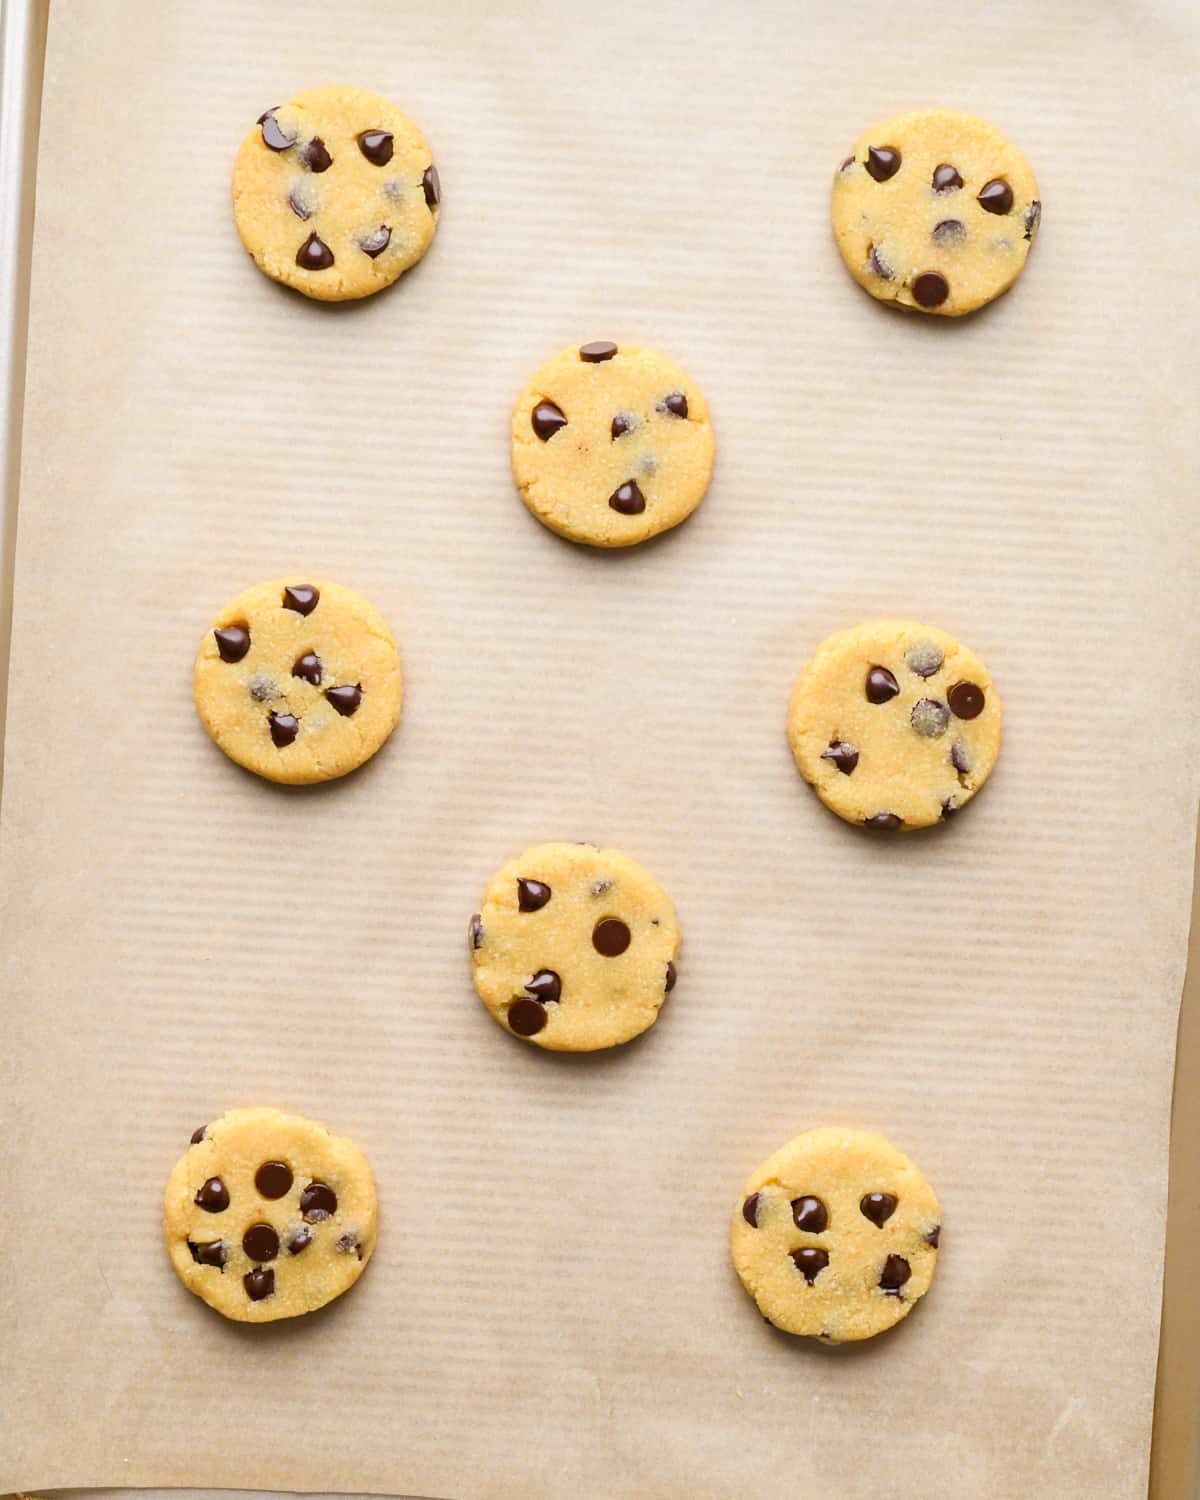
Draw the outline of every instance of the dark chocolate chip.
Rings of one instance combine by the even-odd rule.
[[[947,696],[950,709],[960,720],[970,720],[976,718],[982,712],[985,705],[985,695],[983,689],[972,681],[960,681],[950,688]]]
[[[686,419],[688,415],[688,404],[686,396],[682,391],[676,391],[667,395],[659,405],[657,409],[682,419]]]
[[[1032,200],[1026,212],[1024,223],[1025,227],[1024,239],[1031,240],[1037,232],[1040,223],[1042,208],[1039,200]]]
[[[441,198],[440,178],[436,166],[431,164],[426,170],[422,178],[422,185],[426,203],[431,210],[440,204]]]
[[[761,1195],[758,1191],[746,1197],[742,1206],[742,1215],[745,1221],[753,1228],[758,1228],[757,1213]]]
[[[323,670],[322,663],[319,657],[313,652],[307,652],[298,657],[294,663],[292,669],[293,676],[306,681],[315,686],[320,684]]]
[[[508,1025],[514,1033],[523,1037],[533,1036],[542,1030],[547,1022],[547,1012],[538,1000],[529,997],[520,997],[511,1004],[507,1013]]]
[[[385,225],[381,225],[359,240],[359,248],[369,257],[374,259],[387,247],[390,241],[391,229]]]
[[[537,880],[518,878],[517,882],[519,910],[526,913],[536,911],[545,906],[552,896],[551,888],[546,884]]]
[[[301,584],[293,586],[284,586],[281,602],[282,607],[290,609],[304,616],[311,614],[319,601],[319,590],[311,584]]]
[[[955,167],[947,162],[936,167],[932,175],[931,183],[934,193],[942,193],[961,188],[963,184],[963,179]]]
[[[288,149],[295,144],[296,136],[286,136],[276,120],[275,107],[267,111],[258,118],[263,141],[272,151],[281,152]]]
[[[836,766],[839,772],[848,775],[853,773],[859,761],[859,751],[846,741],[833,741],[820,758],[827,760]]]
[[[888,701],[899,693],[899,687],[896,678],[888,669],[880,666],[872,666],[868,671],[865,682],[865,693],[869,702],[879,705]]]
[[[949,296],[949,285],[946,279],[941,273],[934,271],[926,271],[916,277],[912,286],[914,300],[922,307],[933,308],[941,305]]]
[[[966,238],[966,228],[962,221],[955,219],[945,219],[936,224],[932,231],[932,239],[939,244],[957,244]]]
[[[618,351],[618,346],[614,343],[604,340],[589,342],[579,348],[579,354],[582,361],[592,363],[604,362],[614,357]]]
[[[673,990],[677,981],[677,970],[674,961],[669,961],[666,968],[665,993],[670,994]]]
[[[217,629],[213,632],[221,659],[228,663],[234,663],[244,658],[250,648],[250,635],[248,629],[242,626],[235,625],[222,629]]]
[[[934,1248],[938,1248],[940,1237],[940,1225],[936,1225],[926,1234],[925,1239],[927,1244]]]
[[[242,1247],[247,1257],[254,1261],[265,1262],[272,1260],[279,1254],[279,1241],[277,1233],[270,1224],[260,1222],[250,1226],[243,1235]]]
[[[280,714],[270,711],[268,715],[269,729],[272,740],[277,748],[284,748],[293,743],[297,736],[299,728],[299,720],[291,714]]]
[[[869,250],[868,258],[871,270],[882,279],[889,280],[894,279],[893,272],[881,253],[877,245],[872,244]]]
[[[626,951],[631,941],[631,932],[626,923],[618,918],[604,918],[595,925],[592,936],[593,945],[600,954],[607,957],[616,957]]]
[[[951,797],[944,800],[941,805],[942,819],[948,819],[959,811],[959,807],[956,798]]]
[[[228,1255],[224,1242],[220,1240],[209,1242],[193,1242],[188,1240],[188,1247],[194,1261],[198,1264],[223,1268],[227,1261]]]
[[[296,256],[296,263],[299,267],[312,271],[317,271],[329,268],[334,264],[334,256],[332,250],[313,232],[300,247]]]
[[[884,1192],[876,1191],[864,1195],[860,1202],[860,1209],[863,1215],[880,1228],[894,1213],[898,1205],[897,1196]]]
[[[543,400],[534,407],[531,416],[531,424],[536,436],[545,443],[563,427],[567,425],[567,419],[559,406],[550,400]]]
[[[311,216],[313,210],[302,197],[298,188],[294,186],[288,195],[288,204],[295,215],[302,221],[307,221]]]
[[[864,826],[871,829],[881,831],[893,831],[903,826],[903,819],[891,812],[881,812],[864,820]]]
[[[971,768],[971,760],[966,746],[962,740],[956,740],[951,747],[950,758],[954,769],[961,775],[969,774]]]
[[[206,1212],[219,1213],[228,1208],[230,1200],[229,1190],[219,1177],[211,1177],[204,1182],[195,1196],[194,1202]]]
[[[394,149],[394,138],[391,132],[375,129],[360,132],[357,138],[357,143],[363,156],[375,165],[382,167],[388,164],[392,158]]]
[[[287,1243],[288,1253],[294,1256],[306,1249],[312,1241],[312,1234],[309,1229],[302,1227],[290,1237]]]
[[[916,675],[926,678],[937,672],[943,663],[944,658],[941,648],[932,642],[918,642],[907,649],[905,656],[906,666]]]
[[[881,183],[889,179],[897,173],[901,166],[902,158],[900,151],[889,146],[877,147],[868,147],[868,153],[865,165],[867,171],[874,180]]]
[[[354,715],[361,703],[363,694],[360,684],[344,684],[326,690],[325,697],[341,716],[348,717]]]
[[[823,1249],[815,1247],[804,1247],[791,1252],[791,1258],[796,1267],[803,1275],[806,1282],[811,1285],[819,1274],[826,1268],[829,1262],[829,1253]]]
[[[891,1254],[886,1259],[880,1277],[879,1286],[886,1294],[899,1296],[901,1287],[908,1281],[911,1275],[911,1269],[908,1261],[899,1255]]]
[[[471,917],[469,925],[469,943],[472,950],[478,950],[483,944],[483,929],[480,914],[476,913]]]
[[[331,1216],[337,1211],[338,1201],[333,1189],[319,1179],[309,1183],[300,1195],[300,1207],[303,1217],[310,1222],[318,1222]]]
[[[258,1193],[265,1199],[274,1200],[284,1197],[293,1185],[293,1174],[290,1168],[285,1162],[278,1160],[271,1160],[262,1163],[256,1171],[255,1184]]]
[[[335,1244],[335,1250],[342,1254],[356,1253],[360,1262],[362,1258],[361,1245],[353,1232],[346,1232],[338,1238]]]
[[[207,1137],[207,1126],[198,1127],[193,1133],[190,1138],[190,1144],[194,1145],[199,1143]]]
[[[272,1267],[256,1267],[244,1275],[243,1282],[246,1293],[250,1300],[255,1301],[263,1300],[273,1295],[275,1288],[275,1274]]]
[[[608,505],[614,510],[625,515],[641,514],[645,509],[645,498],[635,480],[629,480],[618,487],[609,498]]]
[[[527,992],[543,1004],[559,1001],[562,987],[560,977],[555,971],[546,969],[539,971],[526,981],[524,987]]]
[[[301,159],[308,168],[315,173],[324,173],[332,164],[332,159],[321,137],[313,137],[300,154]]]
[[[796,1227],[804,1231],[818,1234],[824,1232],[828,1226],[828,1211],[821,1198],[811,1195],[805,1195],[792,1200],[791,1206]]]
[[[612,420],[610,431],[611,438],[615,440],[632,430],[636,425],[636,420],[632,413],[620,412]]]
[[[910,723],[915,732],[923,737],[938,737],[946,731],[950,720],[949,709],[939,701],[927,698],[918,700],[913,706],[910,715]]]
[[[977,196],[977,200],[982,208],[991,213],[1004,216],[1011,210],[1013,202],[1013,191],[1007,180],[996,178],[986,183]]]

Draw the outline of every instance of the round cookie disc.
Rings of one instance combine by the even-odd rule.
[[[315,299],[337,301],[361,298],[386,287],[424,255],[436,231],[441,187],[428,143],[412,121],[393,104],[373,92],[345,87],[319,87],[298,95],[287,104],[267,111],[246,135],[235,160],[232,188],[235,219],[242,242],[265,274]]]
[[[654,350],[599,341],[564,350],[543,365],[518,398],[512,418],[512,465],[515,482],[528,509],[550,529],[572,540],[600,547],[632,546],[679,524],[697,507],[707,490],[715,454],[715,439],[703,396],[679,366]]]
[[[788,717],[788,737],[798,768],[825,804],[843,819],[881,831],[910,830],[931,825],[953,815],[981,788],[995,764],[1001,741],[1002,712],[999,696],[981,660],[944,631],[913,621],[880,620],[837,633],[825,641],[796,681]]]
[[[194,701],[205,729],[227,755],[251,771],[280,783],[311,783],[343,776],[370,758],[386,740],[398,720],[402,696],[402,679],[395,643],[384,620],[366,599],[337,583],[280,578],[248,589],[223,609],[201,643],[194,669]]]
[[[898,1323],[929,1288],[935,1270],[941,1211],[931,1187],[914,1164],[878,1133],[821,1127],[797,1136],[774,1154],[748,1179],[733,1216],[732,1255],[738,1275],[766,1318],[783,1331],[836,1343],[866,1339]]]
[[[164,1202],[164,1236],[173,1267],[186,1287],[230,1320],[265,1323],[314,1311],[343,1293],[359,1278],[375,1247],[377,1216],[375,1189],[369,1163],[356,1145],[313,1121],[267,1108],[235,1108],[197,1132],[168,1179]]]
[[[832,195],[832,224],[838,247],[851,274],[873,297],[925,312],[955,316],[973,311],[1003,293],[1020,274],[1041,220],[1037,181],[1027,161],[994,126],[976,116],[943,109],[923,109],[897,116],[867,130],[834,176]]]
[[[500,869],[487,888],[480,913],[470,921],[469,940],[474,985],[494,1019],[514,1034],[550,1050],[591,1051],[626,1042],[651,1027],[674,980],[681,933],[670,899],[644,868],[623,853],[572,843],[547,843],[532,848]]]

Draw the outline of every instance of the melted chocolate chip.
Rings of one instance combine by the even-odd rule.
[[[658,410],[682,419],[687,419],[689,409],[686,395],[680,391],[675,391],[666,396],[658,406]]]
[[[852,774],[857,766],[859,759],[859,751],[846,741],[833,741],[827,749],[822,753],[820,758],[827,760],[836,766],[839,772],[848,775]]]
[[[944,660],[942,649],[933,642],[918,642],[906,650],[905,661],[910,671],[923,678],[931,676],[938,671]]]
[[[525,982],[524,989],[543,1004],[559,1001],[562,987],[560,977],[554,970],[540,970]]]
[[[246,1293],[250,1300],[255,1301],[263,1300],[273,1295],[275,1288],[275,1274],[272,1268],[256,1267],[244,1275],[243,1282]]]
[[[932,175],[931,183],[934,193],[943,193],[961,188],[963,184],[963,179],[955,167],[947,162],[936,167]]]
[[[868,671],[865,682],[865,694],[869,702],[878,705],[888,701],[899,693],[899,687],[895,676],[886,668],[879,666],[872,666]]]
[[[547,1014],[540,1002],[531,997],[520,997],[511,1004],[507,1013],[508,1025],[514,1033],[523,1037],[533,1036],[542,1030],[547,1022]]]
[[[361,1245],[353,1232],[345,1232],[335,1243],[335,1250],[342,1254],[356,1253],[359,1260],[362,1261],[362,1252]]]
[[[942,819],[948,819],[959,811],[959,807],[957,801],[953,796],[944,800],[941,805]]]
[[[326,269],[334,265],[334,256],[332,250],[313,232],[300,247],[296,256],[296,263],[300,268],[315,271]]]
[[[478,950],[483,945],[483,929],[480,914],[476,913],[471,917],[469,925],[469,943],[472,951]]]
[[[985,705],[985,695],[983,689],[971,681],[960,681],[950,688],[947,696],[950,709],[960,720],[971,720],[979,716]]]
[[[608,505],[614,510],[624,515],[633,515],[642,513],[645,509],[645,498],[635,480],[629,480],[618,487],[609,498]]]
[[[271,737],[276,748],[284,748],[293,743],[297,736],[299,728],[299,720],[291,714],[278,714],[271,710],[268,714],[268,724]]]
[[[882,279],[889,280],[894,279],[893,272],[881,253],[878,245],[872,244],[869,250],[868,259],[871,270]]]
[[[932,231],[932,239],[938,244],[947,245],[960,243],[966,236],[966,226],[958,219],[945,219],[935,225]]]
[[[911,1275],[911,1268],[908,1261],[899,1255],[891,1254],[886,1259],[880,1276],[879,1285],[886,1294],[899,1296],[901,1287],[908,1281]]]
[[[313,1180],[302,1192],[300,1198],[300,1207],[303,1217],[309,1222],[318,1222],[332,1216],[337,1211],[338,1201],[333,1189],[320,1180]]]
[[[363,695],[361,685],[356,684],[352,685],[347,684],[329,688],[325,694],[326,698],[340,715],[346,717],[352,716],[357,710],[361,703]]]
[[[615,957],[625,952],[631,943],[631,932],[626,923],[618,918],[605,918],[598,922],[593,929],[592,938],[593,946],[602,956]]]
[[[261,1262],[273,1260],[279,1253],[279,1241],[277,1233],[270,1224],[260,1222],[250,1226],[243,1235],[242,1248],[249,1259]]]
[[[387,247],[390,241],[391,231],[387,225],[381,225],[359,240],[359,248],[370,258],[374,259]]]
[[[949,295],[949,285],[946,279],[941,273],[934,271],[926,271],[917,276],[912,285],[914,300],[922,307],[933,308],[941,305]]]
[[[666,968],[665,989],[665,994],[670,994],[673,990],[677,981],[677,970],[674,961],[669,961]]]
[[[864,1195],[860,1201],[860,1210],[865,1217],[880,1228],[894,1213],[898,1205],[897,1196],[884,1192],[876,1191]]]
[[[310,583],[284,587],[281,601],[282,607],[292,610],[304,616],[311,614],[319,601],[319,590]]]
[[[977,196],[977,200],[982,208],[991,213],[1005,216],[1011,210],[1013,202],[1013,190],[1007,181],[997,178],[986,183]]]
[[[277,686],[271,678],[264,673],[258,673],[251,680],[248,686],[248,690],[253,700],[260,703],[268,701],[280,695]]]
[[[244,658],[250,648],[250,635],[248,629],[242,626],[235,625],[222,629],[216,629],[213,633],[221,659],[228,663],[234,663]]]
[[[636,425],[636,419],[631,413],[619,412],[612,420],[610,431],[611,438],[615,440],[632,430]]]
[[[190,1144],[194,1145],[199,1143],[207,1137],[207,1126],[198,1127],[193,1133],[190,1138]]]
[[[753,1228],[758,1228],[757,1213],[761,1195],[758,1191],[746,1197],[742,1206],[742,1215],[745,1221]]]
[[[969,774],[971,768],[971,762],[969,753],[965,744],[962,740],[956,740],[951,747],[950,756],[951,762],[955,770],[961,775]]]
[[[826,1268],[829,1262],[829,1253],[823,1249],[815,1247],[804,1247],[791,1252],[791,1258],[796,1267],[803,1275],[806,1282],[811,1285],[819,1274]]]
[[[323,666],[319,657],[314,652],[307,652],[298,657],[292,666],[292,676],[304,680],[315,686],[319,685],[322,679]]]
[[[868,153],[865,165],[867,171],[874,180],[881,183],[893,177],[900,169],[902,158],[900,151],[889,146],[877,147],[868,147]]]
[[[426,170],[422,178],[422,186],[426,203],[431,210],[440,204],[441,198],[440,178],[436,166],[432,164]]]
[[[211,1213],[222,1212],[229,1207],[230,1197],[227,1187],[219,1177],[214,1176],[206,1180],[195,1195],[194,1202],[205,1211]]]
[[[296,137],[285,135],[276,118],[275,107],[267,111],[258,118],[263,141],[272,151],[281,152],[288,149],[295,144]]]
[[[804,1231],[818,1234],[824,1232],[828,1226],[828,1211],[821,1198],[811,1195],[805,1195],[792,1200],[791,1206],[796,1227]]]
[[[188,1240],[188,1247],[194,1261],[198,1264],[212,1266],[222,1269],[228,1260],[228,1253],[223,1240],[218,1240],[211,1242],[193,1242]]]
[[[606,361],[614,357],[618,351],[618,345],[609,341],[593,341],[579,347],[579,356],[582,361],[590,363],[598,363]]]
[[[287,1248],[290,1255],[298,1255],[312,1243],[312,1232],[308,1229],[302,1226],[290,1238],[287,1243]]]
[[[271,1160],[262,1163],[256,1171],[255,1186],[261,1197],[270,1200],[276,1200],[286,1195],[293,1183],[293,1174],[290,1168],[284,1161]]]
[[[306,221],[311,217],[313,209],[302,195],[301,190],[299,186],[291,188],[288,198],[288,204],[295,215],[302,221]]]
[[[518,878],[517,882],[519,911],[526,913],[536,911],[545,906],[552,896],[551,888],[546,884],[537,880]]]
[[[891,812],[881,812],[864,820],[864,826],[877,831],[893,831],[900,828],[903,824],[903,819]]]
[[[927,698],[918,700],[914,705],[910,714],[910,723],[915,732],[923,737],[938,737],[946,731],[950,720],[949,709],[939,701]]]
[[[357,138],[357,143],[363,156],[373,164],[381,167],[387,165],[392,158],[394,149],[394,139],[392,133],[384,130],[372,129],[360,133]]]
[[[543,400],[534,407],[531,416],[531,423],[534,433],[541,441],[546,442],[563,427],[567,425],[567,419],[559,406],[550,400]]]
[[[332,165],[332,159],[321,137],[313,137],[300,154],[301,159],[311,172],[322,173]]]
[[[936,1225],[924,1236],[927,1244],[934,1248],[938,1248],[940,1237],[940,1225]]]
[[[1027,241],[1031,241],[1038,229],[1040,223],[1042,208],[1039,200],[1032,200],[1026,212],[1024,223],[1025,228],[1024,237]]]

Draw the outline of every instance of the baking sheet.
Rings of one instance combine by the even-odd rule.
[[[1195,810],[1195,720],[1185,692],[1196,537],[1185,500],[1191,293],[1169,283],[1179,225],[1160,230],[1163,195],[1186,178],[1183,89],[1195,36],[1161,11],[1094,27],[1083,7],[972,16],[923,5],[900,36],[836,12],[657,8],[645,17],[558,6],[493,17],[471,6],[290,8],[287,28],[231,7],[95,5],[53,11],[48,62],[5,812],[9,1196],[36,1234],[5,1245],[4,1278],[21,1289],[0,1352],[25,1377],[8,1402],[0,1485],[190,1484],[473,1495],[874,1493],[879,1439],[900,1493],[1136,1495],[1144,1490],[1157,1324],[1169,1082]],[[232,1102],[300,1107],[357,1136],[376,1164],[385,1215],[378,1258],[357,1292],[306,1325],[248,1332],[223,1325],[174,1283],[156,1237],[160,1183],[192,1125]],[[980,650],[1005,693],[1009,738],[993,783],[964,819],[930,838],[871,845],[825,815],[793,774],[781,730],[788,688],[806,653],[831,628],[888,611],[925,614]],[[925,1167],[946,1206],[946,1249],[929,1302],[877,1348],[811,1351],[760,1326],[726,1266],[725,1223],[745,1172],[793,1129],[836,1118],[884,1129]],[[509,1044],[470,995],[460,927],[502,856],[548,835],[627,846],[669,886],[686,924],[680,984],[655,1032],[614,1058],[549,1059]],[[448,196],[439,242],[401,287],[358,308],[317,309],[266,284],[240,252],[225,205],[231,152],[252,115],[309,82],[356,78],[399,99],[433,139]],[[1048,218],[1027,275],[1010,298],[959,328],[890,316],[847,282],[825,228],[829,172],[862,122],[928,99],[977,109],[1007,129],[1039,170]],[[223,762],[190,716],[189,657],[214,608],[245,583],[287,567],[339,576],[375,598],[400,635],[410,691],[398,739],[358,777],[312,794],[264,787]],[[629,557],[597,557],[551,539],[519,507],[507,477],[507,406],[531,368],[560,343],[600,335],[661,344],[709,395],[722,451],[710,500],[682,531]],[[1114,267],[1136,267],[1128,318],[1111,316]],[[1122,121],[1103,141],[1105,214],[1096,198],[1096,121]]]

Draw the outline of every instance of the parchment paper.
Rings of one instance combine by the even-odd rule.
[[[1196,815],[1194,420],[1195,22],[1173,7],[913,2],[909,7],[535,4],[60,3],[49,33],[5,794],[4,1202],[0,1488],[179,1485],[492,1497],[1133,1497],[1144,1493],[1158,1322],[1170,1082]],[[360,1287],[316,1318],[248,1330],[222,1322],[176,1282],[159,1242],[161,1184],[194,1127],[231,1103],[299,1109],[355,1137],[373,1158],[382,1202],[380,1249]],[[871,842],[828,816],[795,774],[782,729],[789,689],[807,654],[831,630],[887,612],[929,618],[980,651],[1005,695],[1006,745],[990,787],[958,821],[925,837]],[[864,1348],[828,1351],[776,1334],[759,1319],[728,1266],[727,1223],[747,1171],[797,1129],[834,1121],[882,1129],[923,1166],[945,1205],[944,1248],[932,1294],[902,1327]],[[678,987],[652,1033],[614,1056],[549,1057],[505,1038],[472,995],[463,932],[489,874],[509,853],[551,836],[617,844],[644,861],[674,895],[686,932]],[[266,282],[239,247],[227,203],[231,157],[253,117],[307,84],[357,80],[400,101],[433,140],[446,200],[433,251],[397,288],[358,307],[322,308]],[[398,735],[365,771],[325,789],[282,791],[238,771],[204,738],[189,701],[193,649],[221,602],[257,579],[292,570],[339,578],[371,596],[398,632],[409,690]],[[864,123],[927,101],[976,110],[1008,131],[1036,166],[1046,207],[1041,239],[1015,292],[961,325],[885,311],[849,282],[827,230],[829,175]],[[531,369],[562,344],[599,336],[653,343],[679,359],[709,396],[721,450],[711,496],[684,528],[627,556],[573,549],[526,515],[508,477],[508,409]]]

